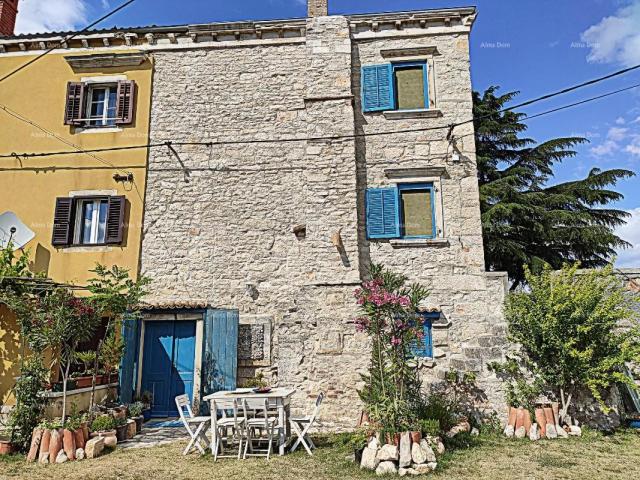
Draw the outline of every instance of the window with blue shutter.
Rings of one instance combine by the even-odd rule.
[[[433,358],[433,344],[432,327],[433,321],[438,319],[441,315],[437,312],[430,312],[426,313],[421,313],[418,315],[422,316],[424,322],[423,327],[424,339],[416,341],[412,349],[412,352],[415,357],[428,358]]]
[[[363,66],[361,75],[362,91],[362,107],[364,112],[371,112],[389,110],[395,109],[395,99],[394,84],[393,65],[389,64],[377,65]]]
[[[435,195],[433,183],[398,184],[400,230],[401,238],[435,238],[437,234],[435,212]]]
[[[372,188],[367,190],[366,195],[366,205],[367,237],[370,239],[388,239],[400,237],[400,230],[398,192],[397,188],[393,187],[389,188]]]

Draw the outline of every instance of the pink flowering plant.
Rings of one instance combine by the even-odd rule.
[[[371,265],[371,279],[364,282],[361,287],[355,290],[354,295],[360,308],[360,314],[355,320],[356,330],[369,334],[372,344],[372,355],[369,373],[362,377],[366,384],[359,393],[366,406],[370,419],[387,431],[399,432],[407,429],[418,418],[421,405],[420,388],[417,366],[413,353],[414,349],[424,338],[423,328],[424,319],[418,314],[419,304],[428,297],[428,290],[419,284],[408,285],[407,277],[392,272],[379,265]]]

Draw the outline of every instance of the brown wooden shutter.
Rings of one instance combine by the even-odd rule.
[[[82,121],[85,102],[85,84],[77,82],[69,82],[67,85],[67,92],[65,112],[65,125],[81,125]]]
[[[74,203],[73,198],[60,197],[56,199],[56,204],[54,216],[52,241],[52,245],[57,246],[66,246],[72,243],[74,211],[73,210]]]
[[[108,201],[108,210],[106,224],[105,244],[120,244],[123,242],[123,238],[125,215],[126,198],[123,196],[111,196]]]
[[[118,81],[117,90],[116,125],[125,125],[133,123],[136,89],[136,85],[134,81],[130,80],[131,81]]]

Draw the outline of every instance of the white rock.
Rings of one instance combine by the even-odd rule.
[[[408,467],[411,463],[412,458],[411,455],[411,441],[409,432],[405,432],[401,434],[400,440],[399,459],[399,467]]]
[[[526,430],[524,426],[522,426],[516,429],[514,434],[515,438],[520,439],[521,439],[525,438],[526,434]]]
[[[445,445],[439,438],[437,439],[436,450],[439,455],[443,455],[445,452]]]
[[[559,438],[567,438],[570,436],[562,426],[556,426],[556,431]]]
[[[419,474],[416,470],[412,468],[408,468],[407,470],[406,468],[406,475],[419,475]]]
[[[570,427],[571,431],[570,430],[569,435],[576,436],[581,436],[582,434],[582,429],[578,426],[572,426]]]
[[[397,473],[397,469],[395,463],[390,461],[384,461],[386,462],[381,462],[376,469],[376,475],[380,475],[378,476],[389,474],[393,474]]]
[[[546,437],[549,439],[555,439],[559,436],[558,435],[555,425],[551,424],[547,424],[546,427]]]
[[[429,464],[421,464],[417,465],[413,465],[412,468],[417,473],[415,473],[420,475],[429,473],[433,470],[432,469]]]
[[[426,453],[422,448],[420,444],[413,443],[411,448],[411,452],[413,463],[418,464],[422,464],[426,462],[427,460],[427,455]]]
[[[75,456],[77,460],[83,460],[85,457],[85,452],[83,448],[78,448],[75,453]]]
[[[535,441],[539,440],[540,437],[538,429],[538,425],[535,423],[531,426],[529,434],[529,438],[531,441]]]
[[[420,443],[420,446],[424,453],[426,458],[426,462],[436,462],[436,456],[433,450],[429,444],[428,443],[428,442],[423,439]]]
[[[471,432],[470,432],[472,436],[479,436],[480,433],[478,429],[474,427],[475,428],[472,428]]]
[[[408,470],[403,467],[400,467],[398,470],[398,475],[401,477],[407,476]]]
[[[68,458],[65,453],[64,450],[60,450],[56,458],[56,462],[57,464],[61,464],[67,462],[68,460]]]
[[[379,464],[379,460],[377,458],[377,449],[367,447],[363,450],[361,464],[361,468],[371,470],[375,470]]]
[[[379,449],[377,453],[377,459],[381,462],[393,461],[397,461],[399,456],[398,453],[398,446],[386,444]]]
[[[434,471],[435,471],[437,467],[437,462],[431,462],[427,464],[433,472]]]
[[[514,434],[515,434],[515,430],[514,426],[511,425],[507,425],[504,431],[504,435],[508,438],[513,438]]]
[[[374,435],[369,441],[367,447],[376,450],[379,448],[379,444],[378,440]]]

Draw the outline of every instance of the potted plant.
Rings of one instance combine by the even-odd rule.
[[[126,417],[122,418],[115,419],[116,435],[118,442],[127,441],[127,432],[128,428],[127,421]]]
[[[95,351],[87,351],[83,352],[76,352],[74,355],[75,360],[83,365],[83,371],[73,375],[76,383],[76,388],[86,388],[92,386],[93,378],[92,365],[95,363],[96,355]]]
[[[148,391],[144,391],[140,397],[140,401],[143,405],[142,414],[145,422],[151,419],[151,410],[153,399],[152,393]]]
[[[0,455],[8,455],[14,452],[14,448],[9,435],[0,434]]]
[[[104,437],[117,435],[116,426],[116,422],[114,418],[110,415],[101,415],[94,420],[91,425],[91,432],[90,437],[102,436]]]
[[[144,420],[144,416],[142,414],[144,407],[143,403],[139,401],[133,403],[128,406],[129,415],[136,423],[136,431],[137,433],[141,432]]]

